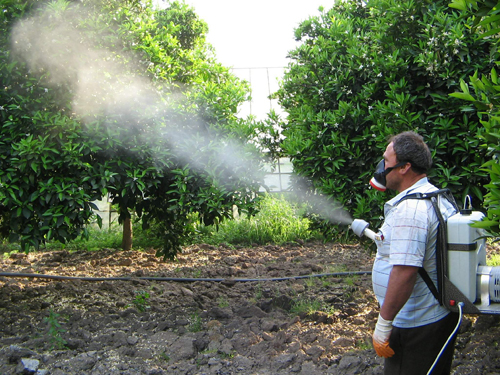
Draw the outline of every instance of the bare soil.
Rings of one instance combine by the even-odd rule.
[[[0,257],[0,271],[78,277],[123,277],[127,280],[57,280],[27,277],[0,277],[0,374],[151,374],[376,374],[383,374],[382,360],[376,356],[369,343],[379,309],[371,290],[371,276],[367,274],[345,275],[346,271],[370,271],[374,256],[362,246],[325,243],[307,243],[282,246],[259,246],[235,249],[202,245],[186,248],[176,261],[164,261],[154,255],[154,251],[122,251],[107,248],[97,252],[41,252]],[[497,316],[482,315],[464,317],[456,347],[452,374],[500,374],[498,344],[500,337],[500,320]]]

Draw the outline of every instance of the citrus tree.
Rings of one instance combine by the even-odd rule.
[[[2,233],[22,242],[24,247],[38,246],[49,238],[65,241],[85,233],[85,225],[91,218],[92,201],[107,196],[118,206],[119,220],[129,228],[132,214],[136,213],[146,228],[153,224],[157,235],[164,239],[164,245],[157,254],[173,258],[189,234],[189,219],[194,212],[208,225],[231,216],[235,205],[242,211],[252,212],[260,181],[259,160],[254,148],[245,144],[252,131],[253,123],[236,118],[238,105],[249,96],[249,87],[217,62],[211,47],[205,41],[207,26],[185,3],[171,2],[163,9],[155,9],[150,2],[91,0],[76,2],[59,0],[44,3],[25,1],[4,2],[7,9],[3,13],[0,73],[6,88],[0,94],[1,115],[6,125],[2,127],[2,170],[0,174],[0,209],[7,214],[2,216]],[[131,233],[125,229],[124,246],[131,247]]]
[[[495,65],[490,72],[483,72],[477,71],[469,77],[465,77],[461,82],[460,90],[449,95],[461,99],[473,104],[478,111],[481,123],[484,128],[484,132],[481,138],[483,149],[487,150],[487,159],[483,165],[484,170],[489,174],[490,181],[485,186],[487,193],[485,197],[485,206],[487,210],[486,218],[480,223],[474,224],[488,230],[490,234],[496,237],[500,236],[500,123],[500,89],[497,68],[500,62],[497,52],[489,58],[495,61]],[[479,37],[487,39],[492,38],[497,46],[500,27],[497,4],[486,1],[464,0],[454,0],[450,5],[450,7],[460,10],[464,16],[469,18],[473,25],[472,31]]]
[[[291,159],[298,174],[308,179],[313,187],[321,190],[343,204],[354,216],[378,222],[383,201],[388,197],[367,189],[367,184],[385,148],[387,136],[407,130],[414,130],[423,135],[432,150],[434,167],[430,177],[437,186],[450,188],[458,199],[471,193],[477,207],[482,203],[486,174],[481,168],[485,155],[478,137],[484,130],[479,124],[476,110],[462,101],[448,95],[460,88],[460,79],[470,76],[476,71],[489,71],[493,65],[489,55],[495,50],[491,41],[479,38],[470,31],[471,22],[449,7],[447,1],[348,0],[337,3],[333,8],[303,22],[295,31],[295,38],[302,43],[289,54],[292,59],[277,95],[288,116],[283,125],[285,138],[282,147]]]

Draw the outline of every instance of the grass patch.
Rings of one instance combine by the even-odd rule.
[[[305,299],[299,299],[293,302],[291,307],[290,312],[295,315],[301,315],[310,314],[319,311],[324,311],[324,304],[320,300],[304,298]]]
[[[296,206],[286,200],[281,196],[277,196],[266,195],[259,205],[259,211],[254,217],[248,217],[244,215],[234,219],[225,221],[219,225],[219,229],[198,228],[201,235],[203,234],[199,239],[204,242],[216,245],[222,243],[229,243],[233,245],[258,244],[266,244],[270,243],[279,244],[301,240],[307,240],[312,238],[312,234],[309,228],[310,222],[309,220],[300,216]]]
[[[288,201],[282,196],[266,194],[258,206],[258,213],[254,216],[238,215],[233,219],[227,219],[217,225],[206,226],[200,222],[198,213],[192,213],[187,223],[192,233],[188,244],[194,244],[205,243],[217,246],[221,244],[227,244],[231,247],[239,245],[249,245],[282,244],[313,239],[322,237],[320,233],[311,229],[311,220],[302,216],[300,209],[296,204]],[[117,249],[122,248],[122,238],[123,228],[117,222],[113,222],[108,229],[102,229],[92,223],[87,228],[88,237],[79,237],[66,243],[50,240],[41,246],[40,251],[49,251],[60,250],[77,251],[81,250],[96,251],[104,248]],[[133,246],[135,250],[148,249],[159,249],[163,247],[163,239],[157,238],[153,227],[147,230],[142,229],[142,222],[138,219],[133,219]],[[22,251],[20,244],[16,242],[12,243],[4,240],[0,244],[0,253],[7,254],[17,251]]]
[[[492,254],[488,257],[487,261],[487,265],[490,266],[500,266],[500,254]]]

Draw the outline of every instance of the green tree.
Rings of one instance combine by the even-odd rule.
[[[5,103],[12,126],[3,128],[2,141],[6,152],[2,154],[0,201],[3,210],[17,214],[18,225],[11,219],[1,221],[3,230],[14,238],[24,230],[23,244],[38,246],[54,232],[54,223],[64,225],[55,238],[64,241],[75,237],[91,217],[90,201],[106,195],[119,207],[120,222],[124,223],[124,246],[131,247],[130,219],[135,211],[146,228],[152,224],[166,244],[157,254],[173,258],[189,234],[189,218],[194,211],[208,225],[231,216],[234,204],[241,210],[251,212],[259,185],[259,161],[253,147],[241,144],[251,135],[253,123],[235,118],[238,105],[248,97],[248,85],[239,80],[217,61],[211,48],[205,41],[206,24],[185,4],[173,1],[164,9],[154,9],[150,2],[90,0],[74,3],[60,0],[46,3],[46,7],[32,7],[30,2],[13,2],[5,17],[3,38],[0,70],[3,77],[12,76],[10,69],[18,79],[17,86],[11,85],[3,92],[0,103]],[[50,183],[54,186],[56,200],[48,202],[46,196],[27,195],[15,186],[7,190],[15,179],[24,179],[30,195]],[[75,215],[84,217],[77,222],[63,211],[61,218],[48,215],[53,209],[58,214],[70,205],[62,199],[76,200],[71,194],[81,194],[84,207],[75,208]],[[10,102],[21,99],[32,106],[29,112],[21,104],[14,118]],[[48,153],[52,157],[37,170],[30,161]],[[29,197],[36,213],[32,217],[22,211]],[[41,100],[25,87],[31,81]],[[35,177],[23,177],[22,171],[34,170]],[[53,220],[40,227],[40,216]],[[23,144],[23,155],[15,151]],[[32,220],[31,228],[25,227],[28,219]],[[56,166],[64,162],[65,169]]]
[[[490,234],[496,237],[500,236],[500,123],[500,88],[497,70],[493,67],[490,72],[484,72],[476,71],[475,74],[461,80],[460,92],[453,93],[451,96],[471,102],[477,109],[480,117],[480,121],[484,128],[484,132],[481,138],[482,142],[481,146],[487,151],[487,159],[483,166],[484,170],[488,172],[490,180],[485,186],[487,190],[484,203],[487,210],[487,217],[480,223],[475,224],[488,230]],[[485,39],[496,37],[492,40],[498,48],[498,40],[497,36],[500,32],[499,12],[496,2],[469,0],[454,0],[449,6],[461,11],[464,17],[468,17],[469,21],[474,25],[473,32],[481,38]],[[490,59],[495,60],[495,65],[499,64],[498,56],[495,52]]]
[[[476,205],[482,201],[486,173],[480,169],[486,152],[480,149],[478,136],[483,132],[475,112],[470,105],[465,112],[457,110],[465,103],[448,95],[459,87],[460,78],[468,77],[476,70],[488,72],[491,68],[490,53],[494,53],[492,43],[469,32],[471,24],[447,6],[446,1],[416,1],[374,0],[367,2],[352,0],[337,3],[333,8],[303,22],[295,31],[295,37],[302,45],[289,53],[292,59],[277,95],[288,116],[284,129],[285,139],[282,146],[291,159],[298,174],[309,180],[312,187],[321,190],[346,206],[353,216],[378,221],[381,204],[387,198],[367,188],[367,184],[383,152],[387,136],[406,130],[415,130],[424,136],[432,151],[434,162],[431,178],[436,185],[451,188],[459,199],[468,194],[474,195]]]

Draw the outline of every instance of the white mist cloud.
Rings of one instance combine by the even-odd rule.
[[[201,120],[192,119],[188,125],[172,122],[169,118],[168,100],[178,103],[183,99],[173,94],[163,95],[156,90],[152,82],[142,74],[148,67],[135,59],[133,55],[108,47],[96,48],[103,41],[94,39],[102,37],[96,30],[84,32],[76,26],[87,16],[85,11],[69,8],[56,14],[50,9],[42,10],[34,16],[20,21],[12,30],[11,40],[13,53],[25,61],[32,71],[46,74],[48,84],[57,87],[62,85],[68,87],[72,94],[72,109],[78,118],[85,120],[92,120],[99,115],[109,115],[111,120],[106,123],[111,126],[121,119],[132,126],[139,128],[153,118],[164,123],[163,134],[159,135],[164,143],[175,152],[177,158],[188,163],[190,167],[205,171],[215,170],[218,164],[223,164],[238,173],[244,173],[244,178],[251,178],[260,174],[258,162],[248,156],[241,143],[210,136]],[[307,194],[307,199],[312,207],[313,212],[334,223],[349,224],[353,221],[348,213],[332,199],[323,196]],[[155,140],[147,139],[148,133],[144,131],[138,140],[146,147]],[[206,160],[200,150],[209,149],[216,155],[215,160]],[[237,174],[223,177],[226,181],[239,179]]]

